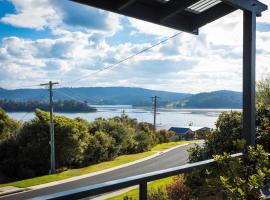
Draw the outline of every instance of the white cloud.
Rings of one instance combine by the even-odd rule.
[[[49,27],[57,37],[52,39],[24,39],[17,37],[5,37],[0,43],[0,53],[1,87],[8,87],[38,84],[50,79],[62,82],[70,82],[65,86],[133,86],[164,90],[184,92],[192,92],[209,91],[222,89],[241,90],[242,86],[242,13],[238,11],[204,27],[200,31],[200,35],[196,36],[184,33],[162,45],[156,47],[121,64],[113,69],[89,76],[77,82],[72,81],[92,73],[101,68],[115,63],[150,46],[152,42],[172,35],[178,31],[129,18],[130,24],[137,31],[133,31],[131,36],[142,37],[149,35],[153,36],[153,41],[138,44],[129,42],[123,42],[119,45],[110,45],[106,38],[118,33],[122,27],[120,16],[84,6],[81,11],[88,12],[88,18],[95,17],[90,21],[80,21],[81,15],[68,15],[71,11],[70,4],[61,5],[44,0],[39,2],[35,1],[12,1],[16,7],[17,13],[5,16],[1,20],[16,26],[24,25],[29,28],[42,29]],[[270,73],[269,67],[270,59],[270,32],[263,32],[257,31],[257,65],[258,79]],[[269,11],[268,11],[257,21],[267,23],[270,30]],[[35,12],[46,5],[50,11]],[[20,17],[28,22],[23,24]],[[119,35],[120,40],[125,36]],[[95,22],[95,18],[101,18]],[[128,31],[124,33],[130,36]],[[32,22],[30,18],[35,18]]]
[[[121,17],[118,15],[100,10],[87,6],[83,5],[67,0],[57,1],[59,0],[10,0],[16,9],[16,13],[12,14],[7,14],[0,19],[0,22],[12,25],[16,27],[29,28],[38,30],[42,30],[46,28],[50,28],[55,33],[61,34],[71,31],[80,31],[92,33],[102,33],[106,36],[109,36],[115,34],[115,32],[121,29],[120,20]]]
[[[13,26],[27,28],[31,28],[39,30],[46,28],[57,20],[57,14],[53,8],[49,1],[43,0],[27,0],[23,1],[19,0],[12,0],[13,5],[15,6],[16,12],[15,14],[8,14],[1,18],[0,21],[1,22],[13,25]]]

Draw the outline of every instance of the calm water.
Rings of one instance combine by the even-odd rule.
[[[168,128],[172,126],[188,126],[191,122],[195,126],[205,126],[213,128],[217,119],[219,114],[223,111],[228,111],[228,109],[168,109],[158,109],[157,120],[157,126],[160,128]],[[82,117],[90,122],[99,117],[106,118],[110,118],[116,116],[120,116],[123,111],[131,118],[137,118],[138,121],[143,122],[148,122],[153,123],[153,111],[149,108],[132,108],[132,106],[121,105],[115,106],[105,105],[107,106],[94,106],[99,110],[95,113],[57,113],[71,118]],[[11,117],[17,120],[27,121],[34,118],[34,113],[32,112],[28,113],[24,112],[15,112],[11,113],[8,113]]]

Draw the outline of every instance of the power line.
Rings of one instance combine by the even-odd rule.
[[[72,94],[70,95],[74,97],[75,98],[80,99],[84,102],[87,98],[88,99],[90,98],[83,93],[78,93],[76,92],[75,94],[75,91],[73,92],[70,90],[74,88],[70,88],[64,87],[63,88],[59,88],[59,89],[67,91],[66,92],[66,94],[70,94],[71,91]]]
[[[26,85],[18,87],[1,87],[6,89],[9,90],[14,90],[17,89],[15,90],[22,89],[26,89],[34,87],[39,87],[41,85],[38,84],[34,85]],[[38,89],[40,88],[36,88]]]
[[[31,113],[33,112],[27,112],[17,121],[22,121]],[[42,99],[46,97],[46,95],[45,91],[41,91],[44,92],[43,97],[42,95],[40,99]],[[42,94],[39,94],[35,96],[32,98],[35,99],[41,95]]]
[[[54,91],[57,93],[59,93],[65,96],[70,98],[71,99],[75,100],[82,103],[85,103],[85,101],[72,95],[72,96],[62,91],[56,90]]]
[[[184,32],[177,32],[177,33],[165,39],[160,41],[160,42],[155,43],[155,44],[150,46],[150,47],[145,48],[142,50],[121,60],[117,62],[114,64],[110,65],[106,67],[101,68],[101,69],[94,72],[81,77],[72,81],[69,81],[63,84],[64,85],[78,82],[79,81],[101,72],[106,70],[111,69],[126,61],[131,59],[151,49],[155,47],[168,41],[169,40],[182,34]]]

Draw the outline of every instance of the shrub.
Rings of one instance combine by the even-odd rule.
[[[216,129],[213,130],[212,133],[207,136],[204,146],[200,146],[196,145],[193,148],[189,149],[189,162],[197,162],[203,160],[212,158],[213,155],[222,154],[223,152],[234,153],[241,152],[244,147],[244,140],[242,139],[241,126],[241,112],[230,111],[232,112],[223,112],[219,117],[216,123]],[[219,194],[220,188],[218,184],[219,170],[217,167],[213,166],[206,169],[195,169],[190,173],[186,174],[186,184],[192,191],[192,193],[198,197],[202,197],[214,195]]]
[[[168,131],[164,129],[162,130],[160,130],[155,133],[158,140],[158,143],[166,143],[170,141],[170,138],[174,136],[175,134],[176,133],[172,131]]]
[[[90,134],[94,135],[97,131],[101,131],[113,138],[114,145],[112,149],[110,149],[114,151],[114,154],[118,155],[126,153],[133,153],[133,148],[128,145],[133,145],[134,141],[134,139],[135,129],[128,125],[126,127],[125,124],[128,123],[129,125],[128,119],[127,119],[123,117],[121,118],[115,118],[106,120],[104,119],[97,119],[92,123],[90,125]]]
[[[248,199],[262,199],[260,191],[266,183],[269,183],[270,177],[270,165],[268,155],[268,153],[264,151],[262,146],[257,145],[256,149],[250,146],[248,150],[248,158],[232,158],[229,154],[225,153],[223,156],[219,155],[215,156],[215,160],[217,161],[220,175],[219,183],[223,189],[224,194],[226,195],[226,199],[237,199],[241,200]]]
[[[135,151],[136,153],[141,152],[147,151],[151,149],[151,148],[154,144],[153,134],[150,132],[140,131],[138,132],[137,132],[134,138],[137,144],[136,148],[135,146]]]
[[[185,185],[185,180],[183,175],[181,175],[173,177],[173,182],[166,185],[167,194],[170,200],[191,200],[195,198],[192,196],[191,189]]]
[[[262,145],[266,151],[270,152],[270,110],[262,107],[260,106],[258,106],[257,113],[256,123],[257,131],[256,140],[257,138],[257,143]]]
[[[18,122],[10,118],[3,109],[0,108],[0,143],[12,137],[12,136],[16,136],[17,132],[18,133],[20,125]]]
[[[31,121],[24,124],[21,131],[16,140],[14,145],[11,140],[6,144],[9,144],[9,148],[17,149],[17,154],[12,158],[17,161],[12,164],[17,166],[9,166],[17,169],[16,177],[25,178],[47,174],[50,168],[50,147],[49,143],[50,139],[49,126],[49,114],[40,110],[36,110],[36,117]],[[56,168],[64,168],[82,166],[84,159],[84,151],[86,150],[89,140],[88,125],[79,119],[70,119],[60,116],[55,116],[55,142],[56,164]],[[4,156],[7,158],[8,154]]]
[[[16,140],[13,138],[9,138],[9,139],[2,142],[0,146],[0,171],[6,176],[10,178],[15,178],[19,176],[18,167],[18,162],[17,158],[18,152],[18,146]]]
[[[150,200],[168,200],[168,196],[166,191],[163,187],[159,187],[156,189],[151,188],[149,192],[148,190],[148,195],[147,199]]]
[[[92,135],[90,138],[90,141],[86,151],[85,154],[85,161],[87,164],[91,164],[100,162],[110,160],[115,156],[115,152],[109,151],[114,148],[113,147],[114,145],[113,138],[111,137],[107,134],[102,131],[96,131],[96,132],[93,137]]]

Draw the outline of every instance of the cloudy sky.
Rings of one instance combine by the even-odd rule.
[[[212,91],[224,89],[242,91],[242,13],[237,11],[213,23],[206,26],[200,30],[200,35],[196,36],[185,33],[130,60],[119,65],[111,70],[95,73],[98,70],[111,65],[178,32],[167,28],[85,6],[65,0],[0,0],[0,87],[13,89],[34,85],[52,80],[60,82],[62,87],[93,86],[123,86],[140,87],[171,91],[195,93],[205,91]],[[257,31],[257,80],[270,75],[270,11],[266,11],[258,20]],[[270,0],[261,0],[268,5]]]

